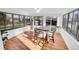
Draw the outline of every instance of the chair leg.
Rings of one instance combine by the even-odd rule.
[[[54,42],[54,36],[55,32],[53,32],[53,40],[52,38],[54,44],[55,40]]]
[[[52,40],[54,44],[54,37]]]
[[[44,40],[42,43],[41,41],[43,40],[39,40],[38,45],[43,48],[44,44]],[[40,44],[41,42],[42,46]]]

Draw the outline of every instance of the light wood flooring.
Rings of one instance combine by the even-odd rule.
[[[7,50],[68,50],[68,48],[63,39],[60,33],[55,33],[54,37],[55,43],[52,42],[54,41],[50,40],[48,44],[44,44],[46,45],[42,48],[38,45],[37,45],[32,41],[33,39],[33,32],[32,31],[28,31],[23,33],[22,33],[12,38],[7,40],[4,45],[4,49]]]

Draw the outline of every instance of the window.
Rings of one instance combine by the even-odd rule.
[[[31,25],[31,23],[30,16],[25,16],[25,25]]]
[[[66,14],[65,16],[66,20],[65,18],[65,23],[63,25],[65,24],[65,28],[67,31],[68,25],[69,14]]]
[[[65,27],[65,23],[64,25],[65,21],[65,15],[63,15],[63,24],[62,25],[64,29]]]
[[[20,23],[19,21],[20,27],[22,27],[24,26],[24,16],[20,16]]]
[[[67,28],[68,20],[68,14],[65,14],[63,17],[63,27],[66,31]]]
[[[55,27],[57,24],[57,18],[53,17],[55,18],[51,17],[46,17],[46,26],[54,25]]]
[[[34,25],[39,26],[41,26],[42,25],[43,27],[43,17],[41,16],[35,16],[34,19]]]
[[[12,27],[12,14],[6,14],[5,25],[6,23],[6,29],[11,29]]]
[[[14,27],[15,28],[21,27],[20,26],[20,19],[19,15],[13,15]]]
[[[52,17],[46,17],[46,26],[49,26],[51,24],[51,20],[50,22],[51,18]]]
[[[65,20],[65,15],[63,15],[63,20],[62,27],[65,28],[65,24],[64,26]]]
[[[73,36],[79,41],[79,9],[78,9],[74,11],[73,10],[70,14],[69,12],[67,17],[65,14],[63,17],[63,28],[67,28],[66,29],[68,32],[69,33]]]
[[[33,18],[34,17],[30,16],[30,21],[32,27],[33,24]]]
[[[77,37],[76,35],[78,42],[79,40],[79,26],[78,24],[77,31]]]
[[[72,33],[76,38],[77,34],[77,30],[79,23],[79,11],[75,11],[74,14],[74,18],[72,24]]]
[[[52,18],[52,19],[51,23],[52,21],[51,25],[55,25],[56,27],[57,23],[57,18]]]
[[[71,32],[72,24],[73,12],[71,13],[69,13],[68,25],[68,30],[67,30],[70,34]]]
[[[4,21],[6,17],[7,16],[3,13],[0,13],[0,30],[3,30],[5,27],[4,23],[5,25]]]

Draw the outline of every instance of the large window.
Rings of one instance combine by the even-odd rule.
[[[77,31],[77,37],[76,35],[78,42],[79,40],[79,26],[78,24]]]
[[[5,25],[4,19],[5,21],[6,15],[4,13],[0,13],[0,30],[3,30],[5,27],[4,23]]]
[[[64,27],[67,31],[69,33],[73,36],[79,41],[79,9],[78,9],[74,11],[73,10],[70,14],[69,12],[67,17],[66,18],[66,13],[63,17],[63,29]]]
[[[20,15],[20,23],[19,21],[20,27],[22,27],[24,26],[24,16]]]
[[[71,13],[69,13],[68,25],[68,32],[71,33],[72,24],[73,16],[73,12]]]
[[[26,25],[32,25],[32,21],[33,22],[31,17],[30,16],[26,16],[17,14],[10,13],[0,12],[0,30],[5,30],[18,28],[23,27]],[[41,20],[41,19],[40,18],[40,20]],[[41,22],[40,23],[41,25]]]
[[[52,18],[51,25],[55,25],[56,27],[57,23],[57,18]]]
[[[13,15],[14,27],[15,28],[21,27],[20,26],[20,16],[18,15]]]
[[[25,16],[25,25],[31,25],[31,21],[30,16]]]
[[[35,16],[34,19],[34,25],[39,26],[43,25],[43,17],[41,16]]]
[[[68,30],[68,24],[69,14],[65,14],[64,16],[63,14],[63,25],[62,25],[65,30]]]
[[[50,22],[51,18],[52,17],[46,17],[46,26],[49,26],[51,24],[51,20]]]
[[[65,21],[65,15],[63,15],[63,21],[62,26],[65,30],[65,23],[64,25]]]
[[[51,26],[49,25],[54,26],[52,25],[56,26],[57,24],[57,18],[55,17],[48,17],[50,16],[46,17],[46,26]]]
[[[79,10],[74,12],[74,16],[72,24],[72,32],[75,37],[77,36],[77,30],[79,23]]]
[[[6,25],[6,29],[11,29],[12,27],[12,14],[6,14],[5,25]]]
[[[67,31],[68,25],[69,14],[66,14],[65,17],[65,21],[63,25],[65,24],[65,28]]]

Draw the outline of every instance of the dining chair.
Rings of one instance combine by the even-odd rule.
[[[49,31],[48,34],[48,41],[52,40],[53,42],[54,44],[55,42],[55,37],[54,39],[55,35],[55,31],[57,30],[52,30],[54,31]]]
[[[38,44],[40,46],[43,48],[47,42],[47,34],[43,31],[41,31],[38,36],[39,39]]]

